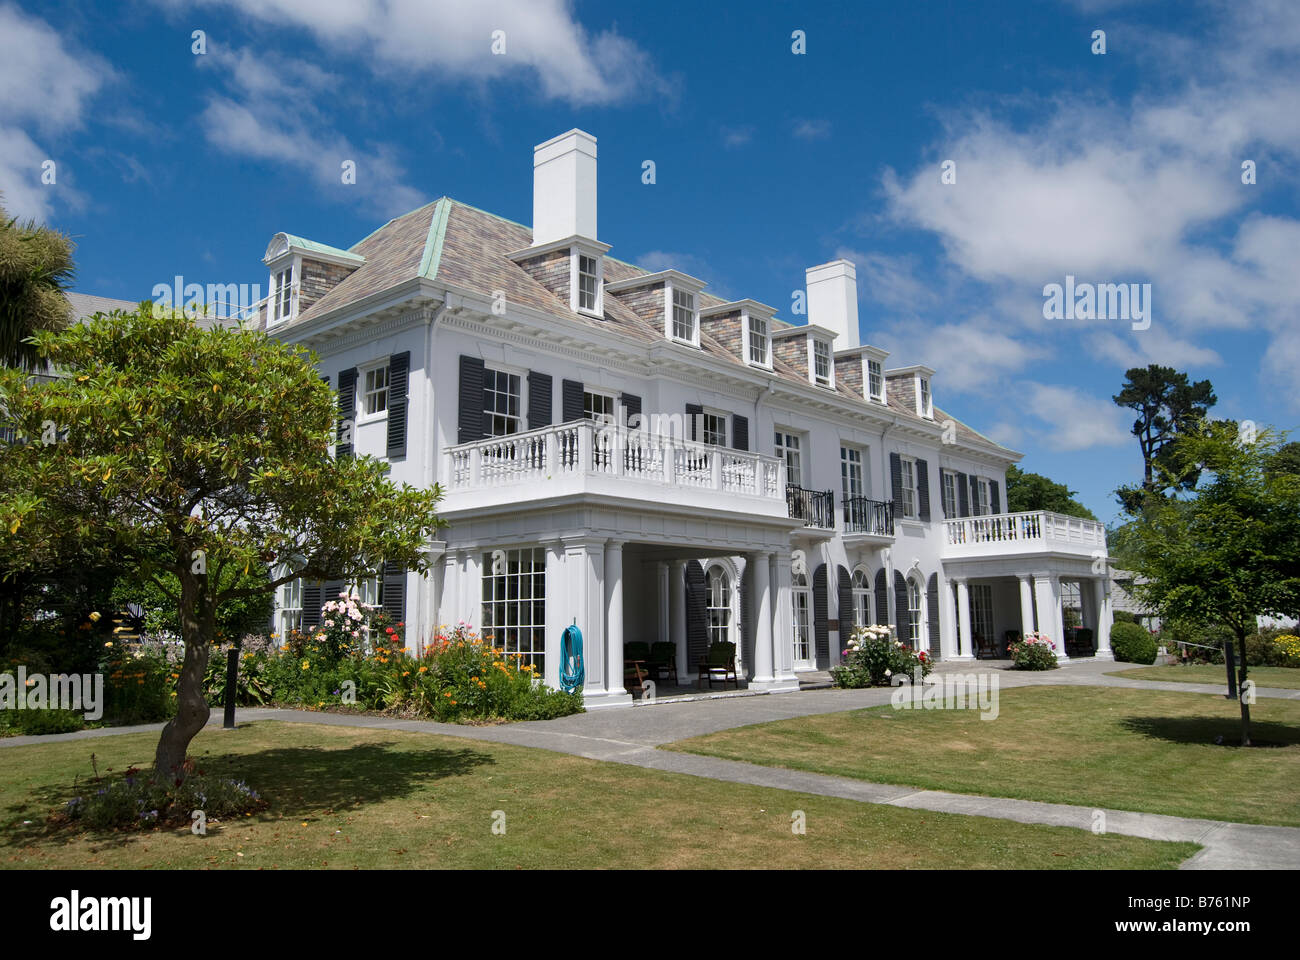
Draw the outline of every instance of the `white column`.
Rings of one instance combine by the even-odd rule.
[[[957,587],[957,609],[960,653],[958,658],[964,660],[973,658],[972,649],[972,640],[970,616],[969,591],[967,580],[959,577],[956,581]]]
[[[671,642],[670,612],[669,565],[663,561],[656,563],[656,574],[658,609],[658,642]]]
[[[433,626],[435,632],[439,626],[455,623],[455,607],[458,594],[458,580],[459,574],[457,554],[449,551],[443,558],[443,576],[442,589],[436,616]]]
[[[606,614],[607,674],[606,689],[611,692],[623,689],[623,664],[624,660],[623,641],[623,544],[619,541],[611,541],[606,547],[604,561],[604,589]]]
[[[773,683],[773,665],[774,661],[771,580],[769,554],[758,553],[751,556],[753,571],[751,581],[755,592],[754,603],[755,614],[754,645],[755,654],[754,665],[754,674],[750,684],[751,689],[764,689]]]
[[[671,641],[676,645],[675,655],[679,682],[686,683],[689,669],[687,643],[687,617],[685,591],[685,561],[673,561],[670,566],[669,577]]]
[[[1097,610],[1097,625],[1096,629],[1097,645],[1095,659],[1102,660],[1113,660],[1109,637],[1113,619],[1112,605],[1108,578],[1099,578],[1094,581],[1094,588],[1095,606]]]
[[[1065,649],[1059,580],[1055,575],[1035,575],[1034,580],[1035,595],[1038,614],[1038,631],[1045,634],[1055,644],[1058,661],[1068,659]]]
[[[1018,575],[1022,626],[1021,634],[1022,638],[1035,630],[1033,595],[1029,575]]]
[[[775,689],[798,689],[798,680],[793,669],[793,618],[791,557],[787,551],[775,553],[770,579],[774,581],[776,601],[773,606],[772,634],[773,638],[773,683]]]
[[[940,585],[941,606],[940,611],[941,657],[946,660],[959,658],[960,653],[960,640],[955,597],[952,581],[941,576]]]
[[[593,700],[603,701],[606,695],[606,652],[604,644],[604,617],[603,572],[604,553],[602,540],[577,539],[564,542],[565,557],[563,565],[565,589],[561,595],[568,597],[568,614],[565,625],[576,624],[583,634],[583,651],[585,671],[584,698],[590,705]]]
[[[544,645],[545,657],[543,680],[549,686],[558,690],[561,664],[561,647],[563,631],[572,623],[573,615],[568,613],[570,607],[561,600],[565,595],[563,562],[565,554],[561,544],[553,543],[545,547],[546,620]]]

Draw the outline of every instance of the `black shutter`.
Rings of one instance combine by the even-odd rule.
[[[918,517],[923,521],[931,520],[930,507],[930,491],[928,471],[928,461],[920,459],[916,459],[916,476],[918,487]]]
[[[958,500],[958,513],[959,517],[966,517],[970,516],[970,503],[968,481],[968,476],[960,472],[956,474],[956,489]]]
[[[888,599],[887,576],[883,568],[876,573],[874,587],[876,612],[875,623],[882,625],[888,623]]]
[[[749,451],[749,422],[747,418],[739,415],[733,415],[733,425],[732,429],[733,435],[733,441],[732,445],[734,449],[745,451]]]
[[[999,514],[1002,512],[1000,502],[999,484],[995,480],[989,480],[991,514]]]
[[[629,428],[636,429],[642,426],[639,419],[642,414],[642,400],[640,396],[625,393],[620,395],[619,402],[626,410],[626,423]]]
[[[562,422],[568,423],[584,419],[585,415],[584,402],[584,382],[567,380],[562,381]]]
[[[929,647],[929,657],[933,660],[940,658],[941,652],[939,594],[937,574],[931,573],[927,583],[926,608],[928,625]]]
[[[528,395],[529,399],[528,426],[530,430],[546,427],[552,425],[553,387],[553,379],[551,375],[535,371],[528,371]]]
[[[688,422],[686,433],[686,438],[692,441],[696,441],[700,439],[697,435],[699,422],[703,414],[703,406],[694,404],[686,404],[685,408],[685,412]]]
[[[395,622],[405,622],[405,603],[406,571],[400,564],[392,563],[385,563],[382,570],[383,584],[383,608]]]
[[[389,361],[388,411],[387,430],[387,458],[391,460],[405,458],[407,445],[408,377],[409,372],[410,352],[406,351],[398,354],[391,355]]]
[[[896,512],[901,515],[903,507],[903,495],[901,465],[901,456],[893,451],[889,456],[892,494]]]
[[[334,580],[330,581],[326,581],[324,585],[322,599],[322,606],[327,603],[339,600],[339,595],[344,589],[346,585],[344,581],[340,580]]]
[[[485,366],[482,359],[462,354],[460,358],[459,381],[458,433],[458,443],[467,443],[483,439],[486,435],[485,428],[484,384]]]
[[[340,371],[338,378],[339,385],[338,394],[338,412],[336,430],[336,458],[352,457],[353,453],[353,442],[355,438],[355,428],[356,406],[355,389],[357,374],[355,367]],[[346,436],[348,442],[343,442]]]
[[[697,664],[706,654],[708,646],[707,578],[699,561],[690,561],[685,564],[685,582],[687,625],[687,645],[688,663],[692,665]]]
[[[848,569],[842,565],[838,567],[839,639],[840,648],[844,649],[845,643],[851,633],[855,623],[855,612],[853,602],[852,579]]]
[[[819,667],[829,667],[828,595],[828,579],[826,563],[818,566],[814,572],[812,589],[815,649],[816,662]]]
[[[302,594],[302,623],[304,632],[318,626],[321,620],[322,596],[322,584],[318,581],[308,581],[304,579]]]
[[[896,639],[901,640],[906,644],[910,645],[902,625],[907,622],[907,582],[903,575],[896,570],[894,574],[894,594],[895,612],[894,625],[896,633]]]

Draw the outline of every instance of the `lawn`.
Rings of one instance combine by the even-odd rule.
[[[1218,684],[1227,690],[1226,669],[1225,665],[1192,664],[1188,665],[1151,666],[1123,670],[1109,675],[1149,680],[1188,682]],[[1248,667],[1248,676],[1257,686],[1287,689],[1300,689],[1300,669],[1283,667],[1261,667]]]
[[[974,710],[896,710],[889,706],[760,724],[676,742],[669,749],[894,784],[949,791],[1253,823],[1300,825],[1300,702],[1261,698],[1251,710],[1253,738],[1263,745],[1245,749],[1239,746],[1239,705],[1216,695],[1093,687],[1035,686],[1000,691],[1000,715],[987,722]]]
[[[208,727],[191,749],[207,773],[226,772],[244,778],[272,802],[268,810],[227,823],[210,822],[207,836],[195,836],[182,826],[128,834],[94,834],[47,826],[45,816],[70,796],[73,776],[90,774],[92,750],[102,773],[150,760],[157,735],[142,733],[0,749],[0,867],[206,868],[614,868],[1172,868],[1196,851],[1196,846],[882,806],[714,781],[513,746],[403,732],[261,721],[230,732]],[[793,835],[790,817],[798,809],[806,816],[806,835]],[[505,812],[505,835],[492,833],[494,810]]]

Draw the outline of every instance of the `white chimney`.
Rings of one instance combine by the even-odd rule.
[[[828,263],[808,268],[806,274],[808,322],[835,331],[834,349],[839,350],[860,346],[857,303],[856,270],[854,264],[843,258]]]
[[[575,236],[597,240],[597,139],[578,129],[574,129],[536,146],[534,152],[533,247]]]

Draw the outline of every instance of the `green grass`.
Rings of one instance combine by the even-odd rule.
[[[1173,868],[1198,847],[982,818],[909,810],[690,777],[519,747],[405,732],[261,721],[231,732],[208,728],[191,749],[205,772],[241,776],[270,801],[270,809],[225,823],[210,822],[208,836],[193,836],[186,827],[164,827],[131,834],[86,832],[48,825],[45,818],[71,796],[73,776],[90,774],[92,750],[102,772],[150,761],[157,734],[134,734],[0,749],[0,866],[15,868],[699,868]],[[798,809],[806,816],[806,835],[793,834],[790,817]],[[493,811],[505,811],[506,835],[492,834]]]
[[[1261,746],[1239,748],[1239,704],[1208,694],[1087,687],[1038,686],[1001,690],[999,717],[985,722],[975,710],[896,710],[889,706],[766,723],[679,741],[666,748],[756,763],[929,789],[1253,823],[1300,825],[1300,702],[1260,698],[1252,709],[1252,736]]]
[[[1150,680],[1221,684],[1226,693],[1227,683],[1225,665],[1192,664],[1188,665],[1148,666],[1119,671],[1108,675]],[[1287,689],[1300,689],[1300,669],[1283,667],[1261,667],[1248,667],[1248,676],[1257,686]]]

